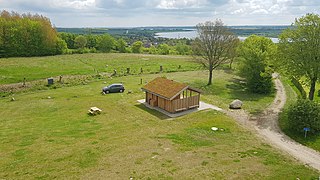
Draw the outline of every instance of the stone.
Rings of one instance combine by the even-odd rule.
[[[241,109],[241,108],[243,104],[243,102],[237,99],[235,100],[234,101],[230,103],[229,108],[232,109]]]
[[[216,131],[220,129],[216,127],[212,127],[211,130]]]

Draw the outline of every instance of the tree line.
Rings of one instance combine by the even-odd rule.
[[[49,19],[45,17],[40,15],[24,14],[20,15],[20,14],[14,12],[2,11],[0,14],[0,57],[27,56],[40,56],[62,54],[66,46],[66,45],[62,39],[58,38],[57,33],[54,28],[53,28]]]
[[[66,42],[68,48],[66,52],[67,54],[80,53],[93,53],[100,52],[107,53],[111,52],[128,53],[137,53],[152,54],[169,55],[167,54],[176,55],[191,55],[192,52],[189,40],[184,39],[178,40],[161,40],[161,43],[154,41],[135,39],[131,39],[127,37],[114,37],[106,33],[101,35],[97,35],[87,34],[85,35],[69,33],[63,33],[59,33],[59,37]]]

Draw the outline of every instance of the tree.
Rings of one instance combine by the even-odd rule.
[[[67,43],[63,40],[60,38],[58,38],[56,48],[56,54],[62,54],[66,52],[68,48],[67,47]]]
[[[158,53],[162,55],[168,55],[170,51],[170,49],[169,45],[165,44],[160,44],[157,49],[158,49]]]
[[[107,53],[111,51],[113,49],[114,49],[115,44],[115,40],[112,36],[108,34],[104,34],[104,35],[100,37],[98,44],[98,49],[103,52],[107,52]]]
[[[228,53],[230,53],[229,66],[230,69],[232,69],[232,65],[235,59],[238,55],[237,47],[240,45],[240,39],[239,39],[235,41],[233,45],[234,45],[234,49],[233,47],[232,50]]]
[[[127,44],[125,40],[121,38],[119,40],[118,38],[117,45],[117,50],[121,53],[125,53],[126,52],[126,48]]]
[[[6,11],[0,11],[0,57],[23,56],[37,56],[52,55],[56,54],[57,43],[58,39],[56,30],[53,28],[51,23],[49,19],[40,15],[23,14],[21,15],[15,12],[10,13]]]
[[[76,36],[77,35],[70,33],[66,33],[62,32],[64,33],[59,33],[59,37],[64,40],[67,44],[68,49],[73,49],[77,48],[75,46],[75,41],[74,43]]]
[[[208,85],[212,84],[212,76],[213,70],[217,68],[220,64],[225,62],[230,59],[232,54],[230,53],[235,47],[235,43],[238,38],[224,26],[223,22],[221,20],[217,20],[214,22],[210,22],[210,21],[203,23],[198,24],[197,27],[198,37],[194,41],[192,45],[194,56],[196,61],[200,63],[209,70],[209,78]]]
[[[80,49],[84,49],[86,47],[87,41],[86,37],[82,35],[80,35],[76,37],[75,40],[75,46]]]
[[[97,42],[97,37],[94,35],[90,34],[85,36],[87,40],[87,42],[86,47],[90,49],[96,48],[97,47],[97,43],[96,40]]]
[[[182,44],[180,41],[179,43],[175,45],[175,49],[178,53],[180,55],[189,55],[191,54],[191,50],[190,46],[186,45],[187,44]]]
[[[318,81],[320,73],[320,35],[320,16],[316,14],[308,14],[296,20],[291,26],[291,27],[285,30],[280,36],[279,46],[280,58],[281,67],[290,75],[297,79],[301,80],[306,79],[308,82],[310,87],[309,94],[309,99],[313,101],[316,86],[316,82]]]
[[[274,43],[268,38],[252,35],[246,39],[240,46],[238,50],[239,55],[242,59],[240,66],[240,75],[245,78],[247,82],[247,86],[248,90],[255,93],[259,93],[266,94],[271,92],[273,86],[271,72],[268,72],[268,63],[272,58],[274,54],[276,47]]]
[[[137,41],[133,43],[131,48],[133,53],[140,53],[141,51],[141,50],[143,43],[141,41]]]

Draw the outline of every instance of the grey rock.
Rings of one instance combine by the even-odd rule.
[[[243,104],[243,102],[238,99],[234,100],[234,101],[230,103],[229,108],[232,109],[241,109],[241,108]]]

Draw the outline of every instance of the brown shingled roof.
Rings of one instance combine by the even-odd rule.
[[[170,100],[174,98],[178,95],[181,93],[179,92],[181,92],[189,87],[188,85],[176,82],[175,81],[160,77],[157,78],[151,81],[143,87],[142,86],[142,90],[158,95]]]

